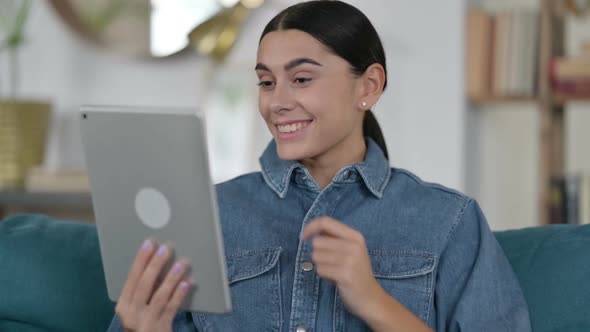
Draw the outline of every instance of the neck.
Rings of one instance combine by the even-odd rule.
[[[301,162],[308,170],[315,181],[319,185],[320,189],[324,189],[332,180],[340,169],[347,166],[363,161],[365,159],[366,151],[366,146],[361,134],[361,139],[347,140],[342,141],[325,153],[315,157],[303,160]]]

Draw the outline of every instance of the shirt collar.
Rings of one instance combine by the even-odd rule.
[[[364,161],[345,167],[338,172],[334,180],[335,181],[342,177],[343,172],[349,171],[352,169],[357,171],[368,190],[378,198],[382,197],[383,191],[389,180],[391,169],[388,162],[379,146],[370,138],[365,137],[367,148],[366,157]],[[286,197],[292,175],[295,169],[300,169],[305,173],[309,174],[304,165],[296,161],[284,160],[280,159],[277,153],[276,143],[273,139],[268,145],[259,160],[261,166],[263,178],[267,184],[279,197],[284,198]]]

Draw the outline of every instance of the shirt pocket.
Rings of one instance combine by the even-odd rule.
[[[226,256],[228,281],[229,281],[232,304],[232,312],[224,314],[216,314],[194,313],[193,316],[204,332],[223,331],[265,331],[272,332],[280,330],[282,308],[281,303],[280,267],[279,259],[282,248],[268,248],[266,249],[249,250]]]
[[[424,322],[428,322],[428,317],[432,300],[434,277],[434,271],[436,263],[436,256],[427,252],[405,251],[368,250],[374,275],[378,282],[385,291],[396,299]],[[338,294],[336,291],[334,326],[334,331],[370,331],[366,324],[346,311]]]

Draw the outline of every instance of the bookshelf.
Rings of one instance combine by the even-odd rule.
[[[483,106],[491,104],[510,103],[532,103],[537,102],[537,98],[533,97],[519,96],[478,96],[476,97],[471,97],[469,101],[473,104],[477,106]]]
[[[540,219],[540,224],[549,224],[548,213],[550,202],[550,182],[552,176],[563,174],[564,170],[564,119],[563,104],[557,104],[553,95],[549,75],[549,63],[554,56],[563,54],[563,17],[558,17],[555,12],[556,8],[554,0],[541,0],[540,14],[539,57],[539,74],[538,78],[539,108],[540,116],[538,137],[539,141],[538,200],[538,215]]]
[[[538,0],[538,12],[535,24],[537,29],[536,44],[532,53],[527,53],[526,46],[520,51],[530,57],[529,61],[536,61],[536,74],[524,71],[534,82],[534,91],[527,91],[523,96],[516,93],[498,94],[498,76],[502,75],[494,66],[498,66],[498,56],[506,56],[493,48],[504,37],[497,35],[505,32],[493,25],[504,19],[502,14],[495,18],[492,24],[482,21],[481,16],[475,26],[489,33],[489,29],[495,29],[490,38],[492,49],[481,50],[474,58],[472,49],[466,50],[470,56],[466,59],[468,88],[468,101],[476,111],[488,105],[525,103],[529,105],[535,105],[538,112],[538,124],[536,138],[538,144],[537,179],[537,191],[536,206],[539,226],[550,223],[549,211],[552,206],[552,179],[565,175],[565,107],[572,102],[590,102],[590,93],[570,95],[556,91],[554,62],[556,58],[565,56],[565,22],[567,15],[565,9],[569,3],[564,0]],[[472,59],[476,58],[476,62],[486,58],[484,52],[489,52],[491,59],[485,59],[491,63],[489,72],[477,68],[476,75],[486,74],[484,84],[479,83],[469,76],[474,64]],[[479,46],[484,45],[467,29],[467,43],[474,42]],[[518,45],[518,40],[523,41],[523,37],[509,37],[510,41],[504,41],[505,44]],[[467,19],[467,24],[472,24],[473,14],[471,11]],[[512,20],[510,29],[515,29],[519,24]],[[523,64],[522,60],[511,58],[512,63]],[[590,82],[589,76],[584,78]],[[507,75],[505,68],[503,75]]]
[[[590,96],[580,96],[576,97],[560,95],[558,94],[554,94],[552,99],[554,107],[562,107],[571,102],[583,102],[590,103]]]

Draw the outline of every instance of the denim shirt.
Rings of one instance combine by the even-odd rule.
[[[346,224],[362,233],[365,239],[374,275],[383,289],[436,331],[531,331],[528,309],[522,291],[505,255],[491,231],[477,203],[465,195],[436,184],[425,183],[408,171],[392,168],[376,143],[367,137],[367,153],[364,161],[341,169],[330,184],[321,190],[305,167],[299,162],[279,160],[274,141],[270,143],[260,159],[262,171],[242,176],[216,186],[233,308],[230,314],[179,313],[173,322],[174,331],[369,331],[368,325],[347,311],[334,285],[320,278],[311,265],[311,241],[300,241],[299,236],[305,226],[316,217],[329,216]],[[115,317],[109,331],[122,331],[119,320]]]

